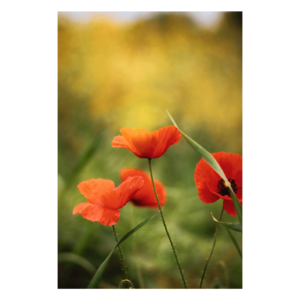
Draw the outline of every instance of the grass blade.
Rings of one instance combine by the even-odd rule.
[[[242,260],[242,253],[240,248],[236,240],[230,230],[226,227],[225,227],[230,237],[238,252]]]
[[[231,184],[228,180],[219,164],[209,152],[197,143],[183,132],[179,129],[176,123],[169,113],[167,110],[167,112],[170,118],[173,123],[181,133],[182,135],[194,150],[201,154],[204,160],[216,171],[227,184],[229,188],[231,196],[233,200],[234,206],[236,210],[238,217],[240,223],[242,224],[242,207],[235,194],[233,190],[232,189]]]
[[[142,222],[123,236],[120,240],[115,246],[107,257],[100,266],[96,272],[89,285],[88,284],[88,288],[97,288],[98,285],[101,279],[103,273],[109,260],[113,253],[116,248],[131,235],[146,224],[147,223],[153,218],[158,214],[156,214]]]
[[[242,208],[241,204],[238,200],[234,192],[231,187],[231,185],[229,185],[229,188],[231,196],[233,200],[234,206],[238,216],[240,222],[242,225]]]
[[[222,222],[218,220],[214,217],[212,213],[211,214],[214,221],[221,224],[229,229],[239,232],[242,232],[242,224],[238,223],[234,223]]]

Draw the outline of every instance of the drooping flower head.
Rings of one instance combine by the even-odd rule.
[[[81,182],[78,186],[79,191],[86,197],[89,202],[81,203],[74,208],[73,213],[75,215],[79,213],[85,218],[91,221],[96,221],[104,225],[108,226],[116,224],[120,217],[120,213],[119,209],[126,205],[129,200],[131,199],[132,195],[142,188],[144,182],[143,178],[139,176],[130,177],[116,188],[113,181],[105,179],[92,179],[87,181]]]
[[[117,136],[113,138],[112,145],[114,147],[121,148],[125,148],[128,150],[133,152],[137,157],[142,158],[146,158],[150,159],[157,158],[161,156],[167,151],[170,146],[179,142],[181,137],[179,130],[174,126],[167,126],[152,132],[152,133],[145,129],[141,129],[121,128],[120,131],[122,134],[122,136]]]
[[[237,214],[234,207],[233,201],[231,197],[229,189],[226,185],[224,181],[216,171],[202,158],[196,167],[195,174],[195,182],[198,189],[198,194],[201,201],[205,203],[213,203],[219,199],[223,199],[223,205],[226,212],[232,216],[236,216]],[[219,164],[226,176],[240,203],[242,204],[242,156],[237,154],[221,152],[211,154]]]
[[[120,171],[120,176],[123,182],[132,176],[140,176],[144,179],[144,184],[142,188],[134,194],[131,198],[132,203],[136,206],[143,207],[147,207],[155,209],[158,209],[158,205],[154,191],[152,183],[151,178],[145,171],[137,169],[131,168],[125,168]],[[159,181],[154,179],[154,182],[161,207],[167,202],[167,197],[166,190],[163,184]]]

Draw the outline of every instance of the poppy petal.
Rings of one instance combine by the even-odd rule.
[[[237,196],[239,202],[242,202],[243,201],[242,190],[244,189],[241,188],[240,187],[236,193],[236,197]]]
[[[200,185],[198,182],[198,195],[201,201],[205,203],[213,203],[220,199],[220,196],[218,196],[211,192],[208,188],[205,182],[202,182]]]
[[[230,157],[230,160],[233,167],[232,176],[236,181],[239,177],[241,180],[242,172],[242,156],[237,154],[229,153]]]
[[[154,209],[158,209],[158,205],[155,193],[151,181],[151,185],[146,185],[148,186],[144,187],[139,191],[135,194],[134,194],[132,198],[132,202],[135,206],[144,207],[149,207]],[[156,188],[157,196],[158,196],[161,207],[163,207],[167,201],[166,191],[164,185],[160,182],[158,180],[154,180],[154,183]]]
[[[117,209],[121,208],[129,202],[133,194],[134,194],[139,190],[141,189],[144,183],[144,182],[143,178],[139,176],[134,176],[136,177],[130,177],[125,181],[112,191],[109,192],[104,195],[101,200],[103,206],[108,207],[112,209]]]
[[[214,194],[220,198],[224,200],[231,201],[232,201],[231,194],[230,196],[228,195],[224,195],[224,196],[220,194],[217,192],[213,192],[213,194]],[[239,202],[242,202],[242,188],[239,188],[237,192],[235,193],[237,198],[238,198]]]
[[[144,182],[144,186],[150,182],[151,184],[151,180],[150,176],[148,177],[145,171],[133,168],[124,168],[120,170],[120,176],[122,181],[125,181],[128,177],[141,176],[143,178]]]
[[[211,192],[219,198],[227,201],[232,201],[232,200],[231,196],[225,195],[224,196],[216,192]]]
[[[228,179],[230,178],[235,180],[237,184],[238,188],[237,196],[241,202],[241,193],[238,189],[242,187],[242,157],[238,154],[222,152],[210,154],[214,157],[221,167],[225,174]],[[218,188],[218,182],[222,179],[220,175],[202,158],[196,167],[195,174],[195,178],[196,186],[202,182],[206,182],[207,186],[211,191],[217,195],[219,191]],[[231,200],[231,197],[227,196],[221,196],[220,194],[220,198],[228,200]]]
[[[223,200],[223,203],[224,209],[226,212],[227,213],[232,216],[237,216],[236,209],[235,211],[234,205],[232,200]]]
[[[239,201],[241,202],[242,200],[242,185],[243,187],[242,180],[242,170],[238,170],[234,176],[235,182],[236,180],[237,190],[236,195]]]
[[[227,213],[234,217],[237,216],[236,210],[235,209],[234,204],[232,200],[224,200],[223,203],[224,208],[226,212]]]
[[[75,215],[79,213],[81,213],[82,217],[91,221],[96,221],[104,225],[109,226],[116,224],[118,222],[120,215],[120,211],[101,206],[90,204],[92,203],[86,202],[85,203],[81,203],[74,208],[73,213]]]
[[[126,140],[124,136],[116,136],[115,138],[114,136],[112,143],[112,147],[119,148],[125,148],[130,151],[131,151],[136,154],[137,150]]]
[[[225,211],[229,214],[233,216],[237,216],[231,196],[228,189],[225,185],[220,175],[202,158],[199,162],[196,167],[195,174],[195,182],[198,189],[198,194],[201,201],[206,203],[210,203],[214,202],[219,198],[223,199],[223,204]],[[231,183],[234,191],[238,199],[242,203],[242,156],[232,153],[219,152],[217,153],[213,153],[211,154],[215,159],[218,163],[224,172],[226,176]]]
[[[204,188],[205,186],[212,192],[217,192],[217,186],[218,182],[221,178],[203,158],[202,158],[196,166],[195,173],[194,177],[197,188]],[[204,183],[207,185],[203,186],[203,184]]]
[[[152,136],[153,134],[153,139],[158,141],[154,152],[153,153],[151,158],[157,158],[161,156],[167,151],[170,146],[179,142],[181,138],[181,134],[178,129],[174,126],[167,126],[155,131],[153,131]]]
[[[233,166],[232,161],[237,154],[229,153],[227,153],[222,151],[220,152],[210,154],[215,158],[215,159],[218,163],[222,169],[227,178],[232,178],[232,176]],[[215,172],[214,169],[213,171]]]
[[[137,157],[142,158],[157,158],[164,154],[170,146],[174,144],[179,142],[181,135],[178,129],[174,126],[167,126],[151,133],[145,129],[141,129],[121,128],[120,131],[123,136],[115,136],[112,142],[112,146],[115,147],[125,148],[133,152]]]
[[[221,152],[217,152],[219,153],[212,153],[213,156],[217,161],[221,167],[225,174],[228,179],[234,179],[237,187],[237,190],[236,195],[239,201],[242,202],[242,156],[237,154],[231,153]],[[222,196],[219,197],[225,200],[232,200],[231,196],[226,196],[228,195]],[[215,193],[216,194],[217,193],[217,189],[216,188]]]
[[[113,181],[99,178],[100,179],[93,179],[81,182],[77,186],[79,190],[88,200],[90,202],[94,204],[100,204],[101,206],[101,199],[102,195],[110,191],[114,190],[115,185]]]
[[[157,201],[152,184],[151,178],[145,171],[132,168],[125,168],[120,171],[120,176],[123,181],[132,176],[140,176],[144,179],[144,184],[142,188],[137,192],[133,195],[131,199],[134,205],[141,207],[149,207],[157,209],[158,205]],[[159,180],[154,180],[155,185],[160,204],[162,207],[167,201],[167,197],[166,190],[163,184]]]
[[[132,148],[136,149],[135,153],[134,151],[133,151],[138,157],[143,158],[152,158],[152,154],[157,144],[157,140],[152,138],[152,133],[145,129],[141,129],[121,128],[120,131],[129,144],[133,146]]]

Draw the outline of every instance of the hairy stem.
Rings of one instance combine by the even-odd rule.
[[[127,269],[126,271],[123,255],[122,250],[120,244],[118,247],[121,260],[121,262],[123,270],[123,274],[126,281],[128,284],[129,279],[128,278]],[[116,241],[117,244],[119,242],[116,232],[115,227],[113,224],[112,227]]]
[[[212,246],[211,251],[204,267],[204,268],[200,282],[200,285],[199,287],[201,290],[203,282],[207,267],[211,257],[212,256],[216,241],[218,230],[220,223],[217,223],[216,230],[214,237],[213,245]],[[224,209],[223,205],[222,208],[219,218],[219,221],[221,221],[222,216]]]
[[[149,159],[149,168],[152,182],[154,190],[158,204],[159,209],[164,227],[165,229],[171,245],[175,258],[180,272],[185,289],[186,288],[187,288],[186,284],[181,267],[177,256],[176,251],[169,233],[167,228],[165,220],[160,204],[158,196],[156,190],[153,177],[151,162],[151,159]]]

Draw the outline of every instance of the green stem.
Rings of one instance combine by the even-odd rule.
[[[200,287],[199,287],[201,290],[203,282],[207,267],[211,257],[212,256],[216,241],[218,230],[220,223],[218,223],[216,229],[215,236],[214,234],[214,239],[211,251],[204,267],[204,268],[200,282]],[[221,221],[222,216],[224,209],[223,205],[222,208],[219,218],[219,221]]]
[[[176,251],[169,233],[167,228],[165,220],[163,214],[160,204],[158,196],[156,190],[153,177],[151,162],[151,159],[147,159],[149,160],[149,168],[152,182],[154,190],[158,204],[159,209],[164,227],[165,229],[171,245],[175,258],[180,272],[185,289],[186,288],[187,288],[186,284],[180,264],[177,256]]]
[[[124,277],[127,282],[129,281],[126,268],[125,269],[125,265],[123,255],[120,244],[118,247],[121,260],[121,262],[123,269]],[[120,243],[119,242],[116,232],[115,227],[113,224],[112,227],[116,241],[116,243]]]

